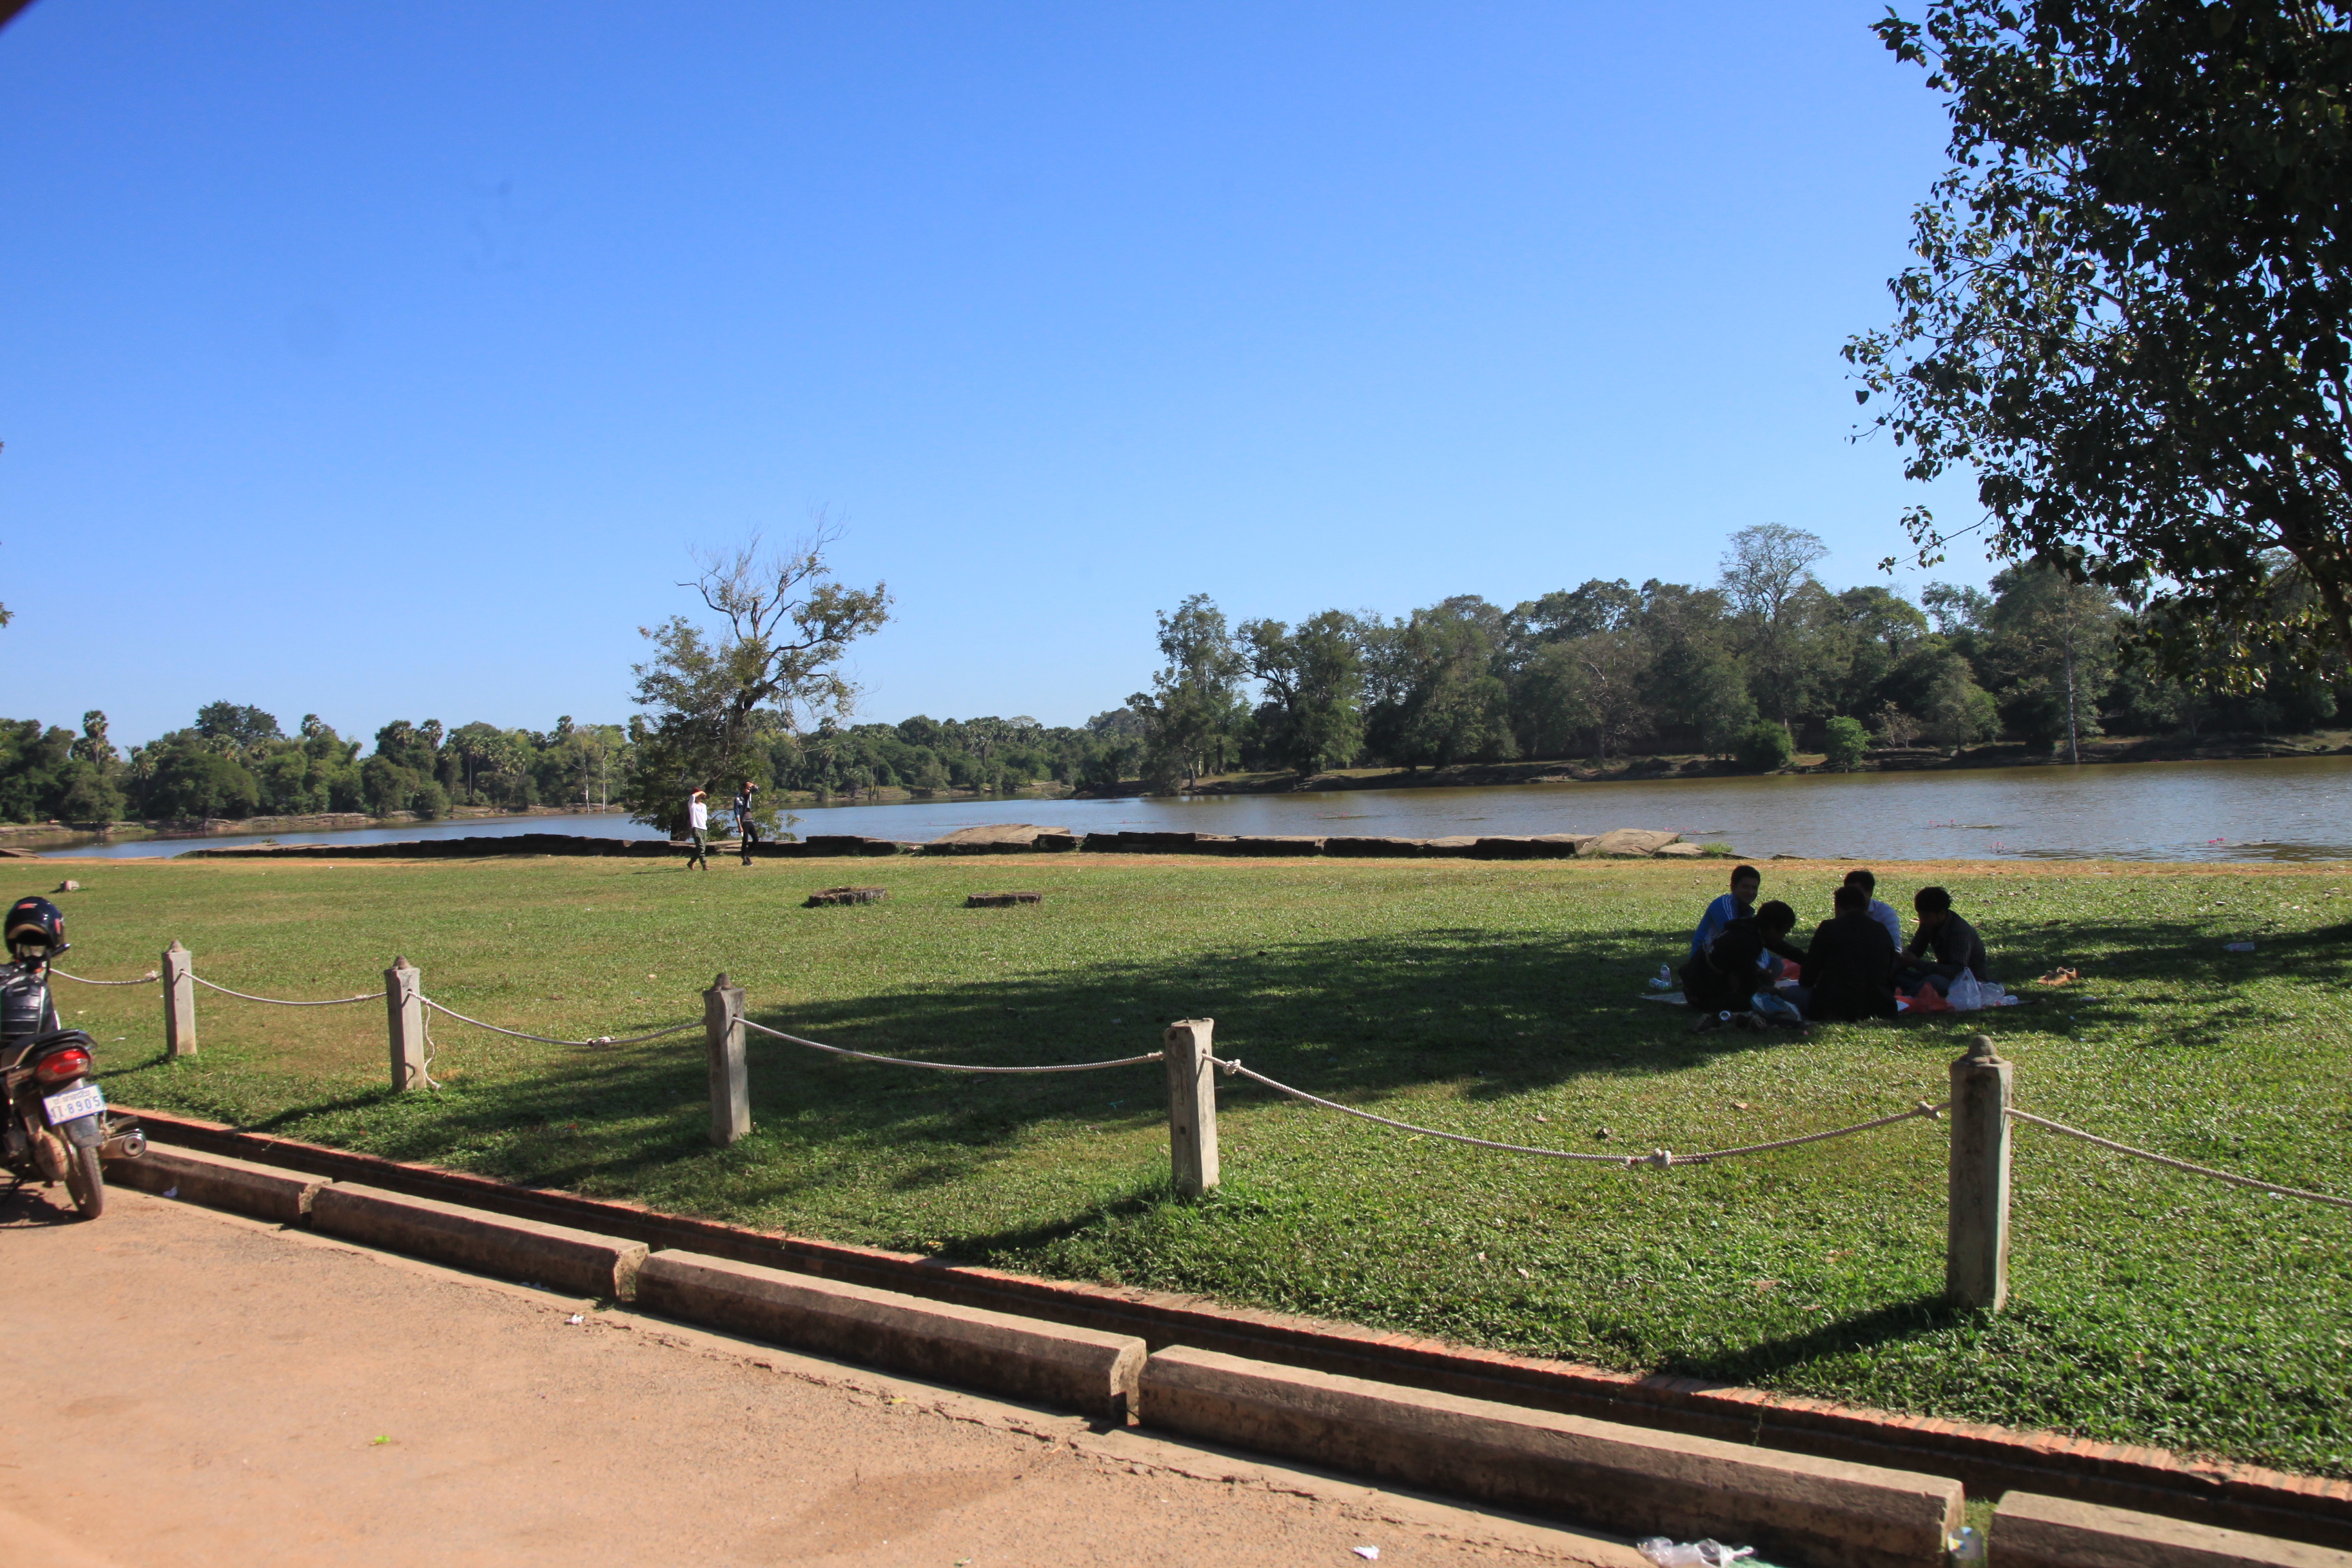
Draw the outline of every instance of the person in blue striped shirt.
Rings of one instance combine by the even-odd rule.
[[[1733,921],[1752,915],[1760,885],[1760,873],[1755,867],[1744,864],[1735,868],[1730,876],[1730,892],[1717,897],[1707,907],[1691,939],[1689,956],[1694,959],[1706,952],[1726,926]]]

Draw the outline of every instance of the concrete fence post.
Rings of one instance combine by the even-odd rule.
[[[1948,1206],[1947,1303],[1996,1312],[2005,1305],[2007,1291],[2011,1130],[2012,1064],[1998,1057],[1990,1037],[1978,1035],[1970,1042],[1969,1052],[1950,1064],[1950,1135]]]
[[[747,1136],[751,1131],[743,1019],[745,992],[721,972],[704,994],[711,1115],[710,1136],[713,1144],[728,1146]]]
[[[1181,1020],[1170,1026],[1164,1034],[1163,1058],[1168,1089],[1171,1167],[1175,1189],[1181,1195],[1196,1196],[1215,1189],[1220,1180],[1213,1047],[1213,1019]]]
[[[191,954],[176,938],[162,954],[161,975],[163,985],[163,1029],[167,1058],[174,1058],[194,1055],[197,1050],[194,992]]]
[[[427,1058],[425,1011],[421,993],[421,972],[401,956],[395,956],[394,965],[383,972],[387,1008],[391,1088],[396,1092],[425,1087]]]

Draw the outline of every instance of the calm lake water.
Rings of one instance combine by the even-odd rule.
[[[1673,781],[1362,791],[1191,799],[964,800],[799,808],[797,831],[924,839],[978,823],[1035,822],[1085,832],[1133,828],[1209,832],[1414,837],[1595,832],[1623,826],[1675,829],[1694,839],[1726,841],[1750,858],[1781,853],[1885,860],[2000,858],[2168,860],[2296,860],[2352,857],[2352,757]],[[277,842],[359,843],[536,832],[634,837],[654,835],[615,815],[579,815],[473,820],[383,829],[274,834]],[[102,857],[158,856],[256,840],[228,837],[76,847],[47,853]]]

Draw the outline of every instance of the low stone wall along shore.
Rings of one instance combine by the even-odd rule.
[[[1454,836],[1430,838],[1302,836],[1234,836],[1188,832],[1128,831],[1078,835],[1065,827],[1023,824],[967,827],[926,843],[845,835],[817,835],[798,841],[753,845],[755,858],[787,858],[1074,852],[1284,858],[1454,858],[1504,859],[1696,858],[1708,851],[1667,831],[1622,828],[1601,835]],[[689,846],[678,842],[546,834],[521,834],[382,843],[265,845],[187,851],[187,858],[400,858],[562,856],[674,858],[687,853]],[[711,854],[740,855],[732,841],[710,846]]]

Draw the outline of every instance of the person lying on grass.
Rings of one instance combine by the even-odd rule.
[[[1802,957],[1785,941],[1796,920],[1790,906],[1774,900],[1725,925],[1706,950],[1695,955],[1681,971],[1686,1005],[1713,1015],[1727,1011],[1746,1014],[1755,1010],[1758,993],[1768,990],[1784,958]]]
[[[1752,915],[1760,883],[1760,873],[1755,867],[1744,864],[1734,868],[1729,878],[1730,892],[1718,896],[1707,906],[1692,937],[1688,957],[1695,960],[1701,956],[1731,921]]]
[[[1895,984],[1898,963],[1897,946],[1870,912],[1870,891],[1861,884],[1850,879],[1834,893],[1835,915],[1817,927],[1810,951],[1800,956],[1805,984],[1795,989],[1794,999],[1808,1018],[1845,1021],[1897,1016]]]
[[[1903,942],[1899,916],[1889,904],[1875,897],[1875,877],[1872,870],[1857,868],[1846,874],[1845,883],[1862,887],[1867,900],[1867,911],[1871,919],[1886,931],[1892,943],[1899,950]]]
[[[1917,929],[1905,951],[1906,966],[1898,983],[1905,991],[1915,993],[1922,984],[1943,994],[1962,973],[1971,973],[1979,983],[1992,979],[1987,951],[1976,929],[1952,910],[1950,894],[1938,885],[1921,889],[1913,899],[1917,917]],[[1924,957],[1932,951],[1932,961]]]

